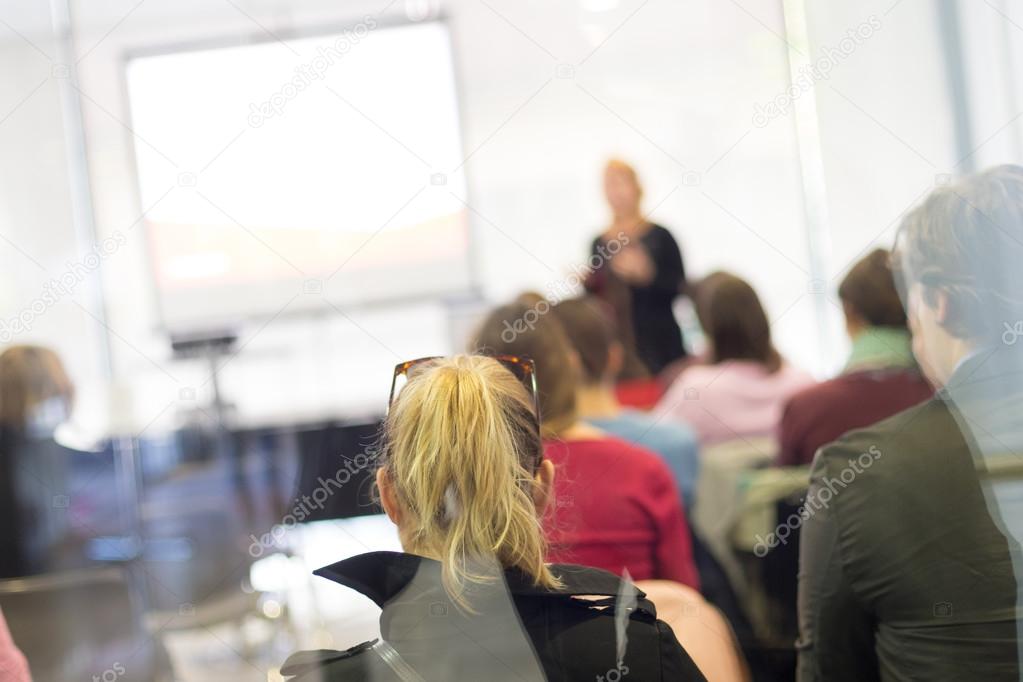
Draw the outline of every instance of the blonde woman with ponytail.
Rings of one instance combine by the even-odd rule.
[[[381,638],[343,651],[299,652],[282,666],[282,674],[300,680],[437,680],[569,680],[594,679],[703,680],[702,674],[642,593],[603,570],[547,562],[548,550],[541,522],[552,496],[556,468],[543,455],[534,362],[524,357],[466,355],[410,361],[396,366],[392,400],[383,428],[377,482],[381,506],[398,529],[404,553],[374,552],[343,560],[315,573],[363,593],[381,607]],[[627,597],[619,609],[619,595]]]

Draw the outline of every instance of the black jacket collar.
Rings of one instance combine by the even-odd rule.
[[[405,588],[417,574],[423,564],[439,564],[434,560],[407,553],[378,551],[355,556],[315,570],[314,574],[348,587],[368,597],[382,608]],[[592,596],[613,597],[618,594],[621,582],[618,576],[603,570],[568,564],[552,564],[549,569],[562,580],[563,588],[553,590],[534,585],[531,578],[518,569],[505,570],[505,577],[510,593],[515,596]],[[637,599],[644,600],[645,594],[638,590]]]

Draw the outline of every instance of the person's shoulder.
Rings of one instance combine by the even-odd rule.
[[[907,485],[917,485],[911,480],[935,468],[936,455],[962,442],[961,434],[958,438],[955,422],[943,401],[937,398],[932,398],[864,428],[855,429],[821,448],[815,457],[811,473],[812,480],[844,480],[849,491],[842,494],[842,501],[847,502],[859,497],[875,505],[879,497],[889,494],[899,496]],[[854,478],[858,485],[850,485]]]
[[[589,441],[593,450],[606,457],[615,458],[627,458],[639,463],[647,462],[651,459],[659,461],[658,457],[650,449],[610,433],[606,433],[603,437]]]
[[[642,446],[648,441],[650,449],[657,450],[663,446],[675,449],[690,449],[698,446],[698,440],[695,432],[689,425],[679,422],[671,422],[659,419],[650,414],[634,410],[625,410],[622,414],[633,423],[637,431],[641,434],[637,442]]]
[[[587,442],[590,455],[593,465],[603,467],[615,467],[615,480],[622,481],[633,477],[647,478],[651,475],[671,477],[670,471],[662,458],[651,449],[643,445],[632,442],[611,434],[607,434],[602,438]]]
[[[766,377],[782,383],[788,387],[790,391],[794,391],[813,386],[818,385],[818,383],[811,373],[784,358],[781,365],[776,372],[767,374]]]
[[[842,375],[817,383],[811,383],[799,389],[789,397],[786,403],[787,409],[800,414],[815,415],[831,411],[835,405],[844,401],[850,388],[848,380],[844,375]]]
[[[678,374],[672,384],[671,388],[705,384],[714,376],[730,372],[733,368],[732,363],[724,362],[717,364],[710,364],[706,362],[693,362],[682,369]]]
[[[666,239],[674,241],[674,236],[670,229],[658,223],[651,223],[647,233],[648,235],[652,234],[662,239]]]

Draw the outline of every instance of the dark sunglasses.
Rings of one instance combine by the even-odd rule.
[[[512,373],[529,391],[533,404],[533,411],[538,435],[540,432],[540,411],[535,364],[533,360],[527,357],[511,355],[487,355],[492,359],[496,360]],[[388,412],[403,384],[399,388],[399,381],[403,378],[405,383],[412,378],[417,367],[422,369],[425,364],[444,358],[440,356],[430,356],[402,362],[395,366],[388,403]]]

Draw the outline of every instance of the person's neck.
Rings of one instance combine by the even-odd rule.
[[[576,402],[578,413],[582,419],[607,419],[616,417],[621,412],[621,407],[611,387],[606,384],[600,383],[580,387],[576,394]]]
[[[641,233],[646,229],[648,222],[644,216],[638,212],[618,216],[614,216],[611,229],[612,233],[624,232],[627,235],[633,235]]]
[[[598,439],[604,437],[605,433],[599,429],[583,421],[577,421],[557,434],[557,439],[568,442],[573,441],[581,441]]]

